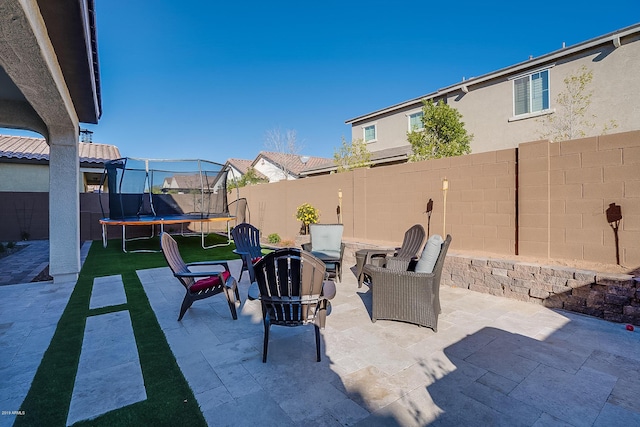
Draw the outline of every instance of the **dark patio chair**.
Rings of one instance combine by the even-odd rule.
[[[341,281],[342,273],[342,263],[345,245],[342,241],[342,237],[344,228],[343,224],[309,224],[310,242],[302,245],[302,249],[311,253],[325,263],[326,268],[329,274]]]
[[[415,261],[418,253],[421,249],[424,243],[426,234],[423,226],[419,224],[415,224],[406,231],[404,237],[401,247],[396,249],[396,252],[391,256],[386,256],[386,268],[403,270],[407,270],[411,261]]]
[[[260,241],[260,231],[255,227],[248,223],[242,223],[234,227],[231,232],[236,248],[234,252],[238,254],[242,257],[243,263],[242,269],[238,281],[241,281],[242,275],[244,271],[248,271],[252,284],[255,280],[253,270],[253,264],[263,257]]]
[[[441,309],[439,297],[439,290],[442,271],[447,251],[451,241],[451,237],[449,234],[443,243],[441,236],[433,236],[428,240],[424,250],[413,271],[403,271],[380,267],[369,264],[364,267],[365,273],[372,279],[372,321],[374,322],[379,319],[403,321],[431,328],[437,332],[437,322]]]
[[[381,265],[391,269],[403,270],[407,270],[411,262],[415,260],[418,253],[422,247],[426,234],[423,226],[419,224],[415,224],[406,231],[404,237],[401,247],[395,249],[395,252],[390,250],[368,249],[361,250],[365,257],[363,265],[375,263],[377,265]],[[364,271],[359,271],[358,278],[358,287],[361,287],[365,275]],[[380,258],[384,258],[382,261]]]
[[[168,233],[164,232],[161,235],[161,248],[166,260],[174,275],[186,289],[186,293],[179,313],[178,322],[182,319],[187,309],[189,309],[194,301],[210,297],[224,292],[228,303],[231,314],[234,320],[237,320],[237,315],[235,301],[240,302],[240,298],[238,289],[236,279],[231,276],[227,261],[214,261],[185,264],[180,254],[176,241]],[[216,266],[223,267],[224,271],[210,271],[206,272],[189,270],[190,266]]]
[[[250,299],[260,298],[262,307],[264,330],[263,355],[263,363],[266,363],[267,358],[270,326],[275,325],[292,327],[313,324],[315,332],[316,350],[316,361],[321,361],[320,344],[320,329],[324,328],[327,314],[330,308],[329,300],[335,295],[335,284],[331,281],[325,281],[325,266],[323,262],[308,252],[295,248],[282,248],[268,254],[254,265],[256,281],[249,293]]]

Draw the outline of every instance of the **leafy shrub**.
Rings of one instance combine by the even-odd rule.
[[[15,247],[16,245],[16,243],[12,241],[13,242],[8,242],[6,246],[8,248],[6,249],[11,249]]]
[[[0,253],[4,253],[6,250],[4,244],[0,242]]]
[[[268,236],[268,242],[272,244],[276,244],[280,243],[281,239],[279,235],[277,233],[273,233]]]

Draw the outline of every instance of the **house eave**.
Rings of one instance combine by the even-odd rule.
[[[101,90],[97,43],[94,0],[64,0],[52,2],[51,0],[38,0],[38,6],[43,19],[46,23],[48,35],[55,50],[57,58],[80,122],[97,124],[102,114]]]

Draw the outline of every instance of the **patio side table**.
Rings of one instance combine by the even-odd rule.
[[[387,255],[392,252],[392,250],[370,249],[362,249],[355,252],[356,259],[356,274],[358,281],[358,288],[361,288],[364,279],[363,268],[366,262],[377,266],[381,266],[383,265]]]

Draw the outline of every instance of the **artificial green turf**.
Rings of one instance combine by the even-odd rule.
[[[104,249],[99,241],[93,243],[68,304],[62,315],[52,340],[37,371],[30,389],[20,409],[24,411],[24,415],[16,418],[15,426],[65,426],[79,360],[87,317],[122,310],[129,310],[137,345],[147,396],[147,400],[107,413],[89,421],[79,422],[74,425],[109,426],[136,425],[172,426],[177,425],[202,426],[206,424],[194,396],[178,366],[150,305],[135,270],[167,266],[162,253],[122,253],[120,241],[114,240]],[[90,310],[89,303],[94,277],[121,274],[128,303],[112,307]],[[237,255],[233,254],[234,245],[205,250],[201,248],[199,238],[176,237],[182,255],[186,262],[210,260],[237,259]],[[138,245],[146,247],[159,247],[158,239],[150,241],[128,243],[127,249],[132,250]],[[223,242],[226,238],[212,234],[207,239],[207,244]],[[176,319],[179,309],[179,302],[176,306]]]

